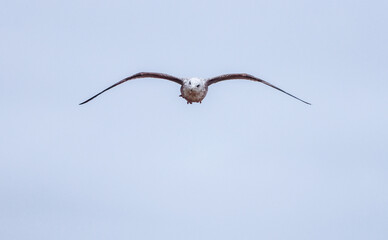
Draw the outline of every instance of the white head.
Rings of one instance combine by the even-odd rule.
[[[199,78],[193,77],[194,78],[185,79],[184,82],[184,87],[188,90],[195,92],[200,92],[204,90],[205,86],[205,82],[204,80]]]

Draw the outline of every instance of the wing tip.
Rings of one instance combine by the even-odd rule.
[[[80,103],[77,105],[82,105],[88,102],[90,100],[86,100],[86,101]]]

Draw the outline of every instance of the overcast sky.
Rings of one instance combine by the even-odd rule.
[[[180,239],[323,239],[388,239],[388,46],[388,1],[302,1],[247,1],[204,1],[200,0],[178,1],[51,1],[1,0],[0,8],[0,239]],[[226,73],[245,72],[261,78],[309,102],[310,106],[262,84],[249,81],[225,81],[211,86],[202,104],[189,105],[180,97],[179,84],[159,79],[141,79],[128,82],[107,92],[85,105],[77,105],[120,79],[141,71],[163,72],[180,77],[211,77]]]

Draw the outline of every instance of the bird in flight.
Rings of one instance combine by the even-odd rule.
[[[213,84],[221,81],[237,79],[249,80],[259,82],[269,86],[282,92],[306,104],[312,105],[311,104],[271,84],[261,79],[248,74],[243,73],[227,74],[207,79],[195,78],[180,78],[172,76],[167,74],[150,72],[141,72],[123,79],[83,102],[78,105],[84,104],[90,101],[106,91],[123,83],[130,80],[140,78],[156,78],[168,80],[175,82],[181,85],[180,89],[181,93],[180,97],[184,98],[187,102],[187,104],[192,104],[193,102],[197,102],[201,103],[205,97],[208,91],[208,87]]]

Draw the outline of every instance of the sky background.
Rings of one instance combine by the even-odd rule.
[[[388,27],[388,1],[302,1],[247,1],[198,1],[51,1],[1,0],[0,8],[0,239],[299,239],[388,239]],[[261,78],[311,103],[307,105],[265,85],[249,81],[228,81],[212,85],[202,104],[187,105],[179,95],[179,85],[158,79],[141,79],[128,82],[107,92],[85,105],[77,105],[120,79],[141,71],[163,72],[180,77],[211,77],[226,73],[245,72]]]

